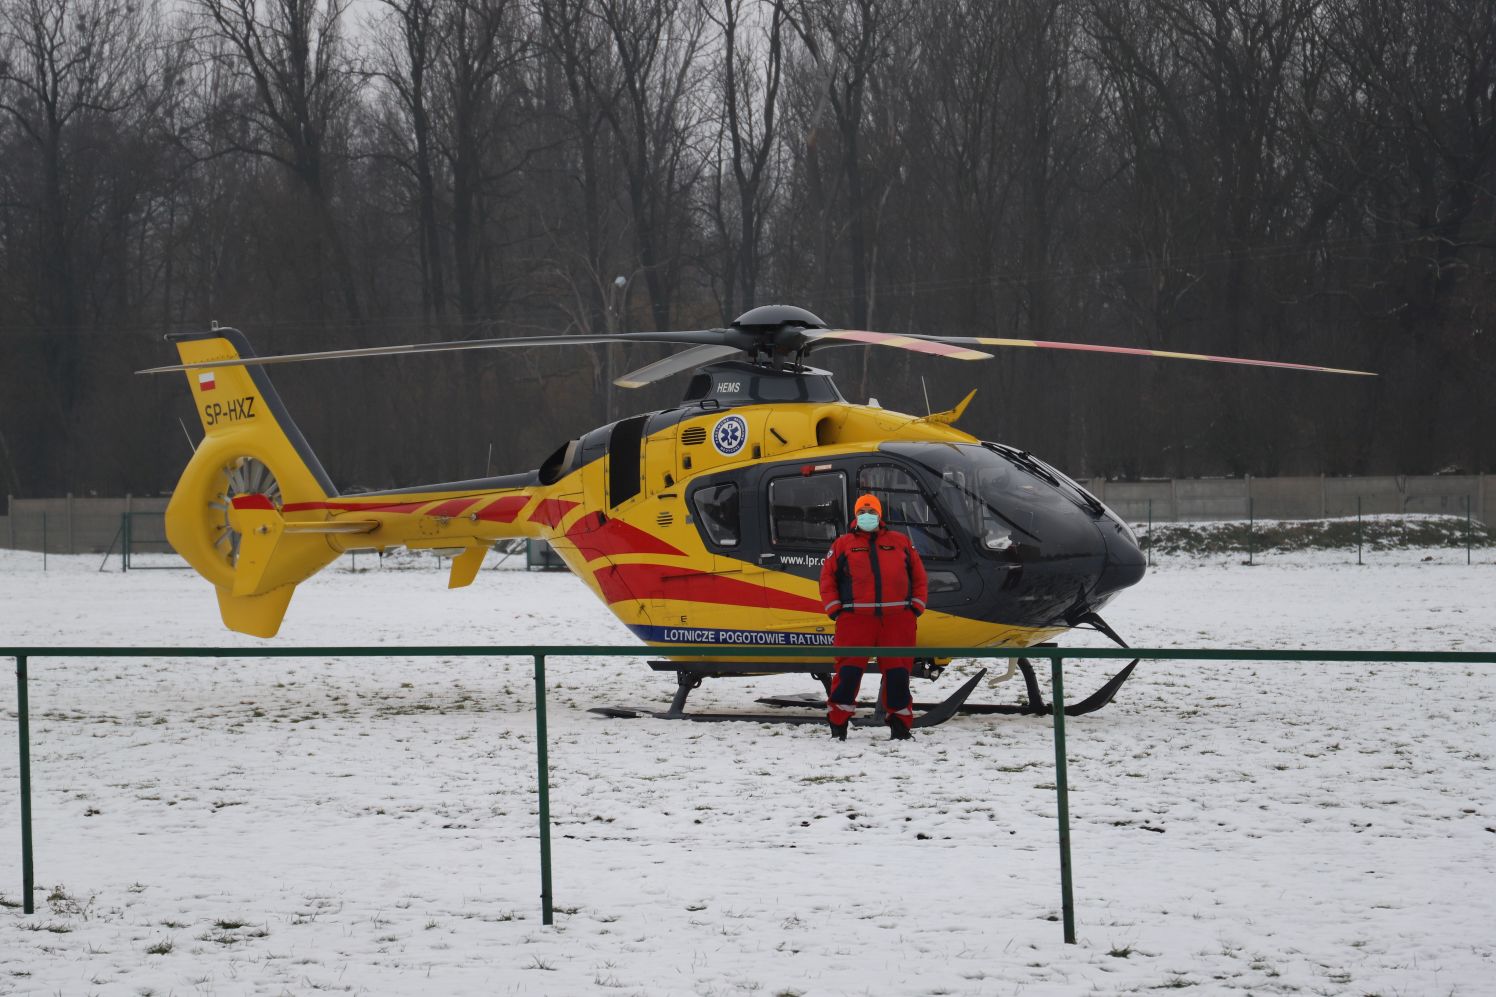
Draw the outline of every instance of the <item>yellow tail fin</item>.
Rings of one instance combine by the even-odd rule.
[[[976,389],[972,389],[953,409],[930,414],[917,421],[953,425],[961,417],[976,393]]]
[[[188,563],[217,587],[222,620],[230,629],[267,638],[277,633],[295,585],[335,559],[339,552],[317,533],[286,530],[280,512],[285,505],[322,502],[338,493],[290,417],[263,368],[231,364],[234,360],[255,355],[243,335],[234,329],[216,329],[207,333],[170,336],[184,364],[231,362],[185,372],[205,435],[178,483],[166,513],[167,538]]]

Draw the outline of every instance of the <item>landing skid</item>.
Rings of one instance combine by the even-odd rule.
[[[629,719],[647,716],[659,719],[686,720],[701,722],[724,722],[731,721],[782,724],[826,724],[824,712],[811,715],[712,713],[685,713],[683,707],[690,690],[700,685],[701,677],[681,670],[677,674],[680,685],[670,711],[657,711],[641,707],[597,707],[588,711],[612,718]],[[917,729],[937,726],[962,711],[963,703],[987,673],[984,668],[969,679],[948,698],[939,704],[915,704],[915,709],[925,711],[915,718],[912,726]],[[763,699],[758,701],[775,705],[803,706],[824,710],[824,697],[799,698],[787,697],[794,702]],[[872,716],[853,718],[850,725],[858,727],[882,726],[883,714],[869,703],[869,708],[875,710]]]
[[[648,661],[653,670],[675,672],[678,686],[670,708],[663,712],[650,707],[596,707],[589,711],[608,717],[628,719],[647,716],[662,719],[683,719],[704,722],[736,721],[787,724],[824,724],[825,695],[807,694],[760,698],[757,702],[775,707],[816,709],[814,715],[685,713],[685,706],[691,691],[699,687],[705,678],[750,676],[759,674],[810,673],[830,693],[831,675],[825,664],[816,664],[743,661],[725,662],[675,661],[666,659]],[[968,704],[966,700],[986,673],[984,668],[941,703],[915,702],[913,708],[924,713],[913,722],[915,727],[932,727],[959,713],[970,715],[1053,715],[1053,706],[1044,701],[1031,660],[1020,657],[1015,662],[1024,679],[1026,702],[1018,704]],[[1135,658],[1091,695],[1064,709],[1066,717],[1090,714],[1111,703],[1139,662]],[[1098,614],[1088,613],[1068,620],[1071,626],[1087,624],[1125,649],[1128,645]],[[873,711],[872,715],[852,720],[854,726],[880,726],[884,719],[881,709],[871,703],[859,703],[857,707]],[[930,678],[939,673],[937,669],[928,669]],[[1011,663],[1006,677],[1012,675]]]
[[[955,712],[966,715],[1022,715],[1047,716],[1053,714],[1053,706],[1045,702],[1039,688],[1033,664],[1027,658],[1018,658],[1018,667],[1024,679],[1026,703],[1008,705],[973,703],[962,703]],[[1133,661],[1110,679],[1092,695],[1080,702],[1066,707],[1066,716],[1078,716],[1094,712],[1111,702],[1138,662]],[[758,703],[778,707],[804,707],[822,705],[825,698],[809,693],[759,698]],[[935,704],[915,702],[915,710],[931,709]],[[872,703],[859,703],[859,708],[872,708]]]
[[[1047,716],[1053,714],[1053,705],[1045,703],[1040,691],[1033,662],[1020,656],[1016,660],[1025,684],[1025,703],[1009,705],[965,703],[962,695],[958,712],[969,715],[1020,715]],[[1081,701],[1065,707],[1065,716],[1080,716],[1094,712],[1111,703],[1139,662],[1134,659],[1093,693]],[[799,707],[818,704],[824,701],[812,694],[797,694],[789,696],[760,698],[758,702],[775,707]],[[1073,620],[1073,624],[1087,624],[1122,647],[1129,646],[1097,613],[1088,613]],[[929,708],[929,704],[914,703],[915,710]]]

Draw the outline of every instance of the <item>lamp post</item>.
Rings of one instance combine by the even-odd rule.
[[[629,282],[628,278],[619,274],[613,279],[610,295],[610,304],[611,332],[620,332],[625,323],[626,301],[626,289]],[[610,424],[614,418],[614,344],[608,344],[605,350],[606,362],[605,367],[606,381],[605,394],[606,404],[605,421]],[[622,295],[622,308],[618,299]]]

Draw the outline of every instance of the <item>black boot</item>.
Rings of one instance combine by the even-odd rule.
[[[890,740],[905,740],[912,739],[912,734],[910,728],[906,726],[899,720],[894,717],[890,716],[886,722],[890,730]]]
[[[828,721],[832,738],[839,741],[845,741],[847,737],[848,724],[844,722],[840,724]]]

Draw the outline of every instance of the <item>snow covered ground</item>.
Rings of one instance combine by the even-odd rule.
[[[14,683],[0,685],[0,994],[805,994],[1103,994],[1177,988],[1214,992],[1413,995],[1496,994],[1496,667],[1145,662],[1111,708],[1069,724],[1071,803],[1079,946],[1062,945],[1050,720],[960,717],[903,745],[866,730],[837,745],[820,728],[601,720],[587,706],[668,700],[673,681],[625,659],[552,659],[549,668],[557,926],[540,925],[531,666],[524,660],[38,659],[30,664],[38,915],[21,916]],[[1354,551],[1272,556],[1253,568],[1233,559],[1165,561],[1106,614],[1123,635],[1144,645],[1496,649],[1496,557],[1487,549],[1467,568],[1464,550],[1381,552],[1357,568]],[[628,633],[571,576],[495,569],[456,593],[434,569],[377,570],[363,557],[355,574],[346,560],[299,590],[278,643],[629,643]],[[97,572],[98,560],[0,552],[0,644],[258,644],[221,629],[210,590],[190,572]],[[693,707],[750,710],[755,694],[809,691],[804,678],[708,682]],[[1114,663],[1073,663],[1065,675],[1073,698],[1099,685]],[[945,696],[970,669],[962,663],[920,697]],[[985,689],[973,699],[1014,701],[1012,684]]]

